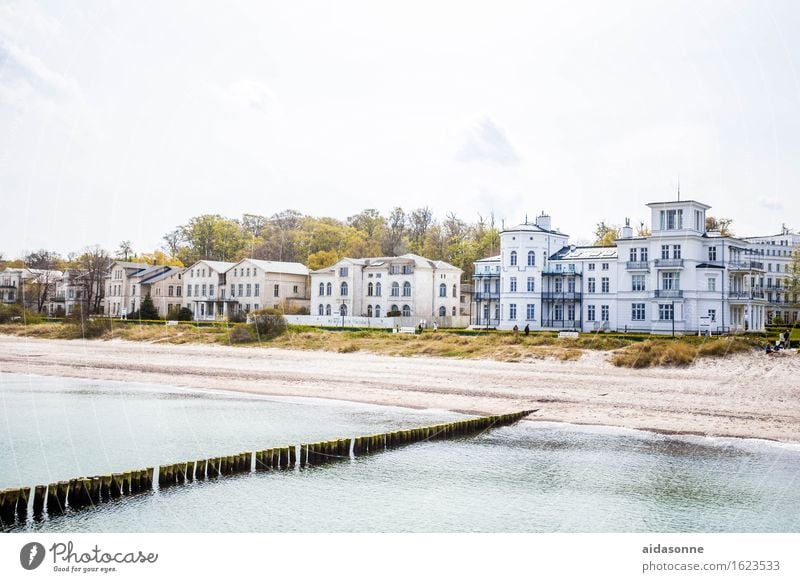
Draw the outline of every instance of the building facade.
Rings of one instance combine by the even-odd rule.
[[[439,318],[459,316],[461,269],[442,261],[435,261],[413,254],[406,254],[401,256],[354,259],[346,258],[327,268],[311,272],[311,314],[319,316],[414,317],[433,322]]]
[[[138,308],[140,297],[137,293],[137,282],[134,282],[134,277],[149,267],[146,263],[136,263],[124,261],[115,261],[111,264],[105,283],[105,296],[102,302],[102,310],[104,314],[113,317],[126,317]]]
[[[800,236],[788,232],[770,237],[737,238],[706,229],[707,204],[690,200],[649,203],[652,231],[645,236],[635,236],[627,221],[613,247],[579,247],[568,245],[568,236],[551,228],[549,217],[543,214],[533,224],[521,224],[501,232],[501,255],[475,262],[473,327],[549,329],[638,331],[659,334],[718,333],[761,331],[777,314],[784,323],[798,320],[797,298],[788,292],[792,255],[800,246]]]

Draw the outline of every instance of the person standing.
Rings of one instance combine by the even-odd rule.
[[[525,329],[524,327],[524,332],[525,336],[528,336],[530,332],[530,329],[529,324],[526,324]]]

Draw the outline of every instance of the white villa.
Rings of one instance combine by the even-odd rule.
[[[102,304],[102,310],[104,314],[114,317],[125,317],[137,309],[137,300],[135,284],[131,280],[137,274],[148,268],[147,263],[136,263],[117,260],[111,264],[105,285],[105,294]]]
[[[461,269],[442,261],[435,261],[413,254],[407,254],[397,257],[381,257],[356,259],[344,258],[332,266],[311,272],[311,314],[318,316],[336,315],[340,316],[377,317],[397,316],[418,318],[433,322],[445,317],[459,317]]]
[[[655,333],[741,332],[761,330],[774,314],[780,314],[785,322],[797,322],[797,298],[789,298],[786,289],[792,251],[800,245],[800,236],[785,232],[771,237],[736,238],[705,229],[707,205],[693,200],[650,203],[652,234],[634,237],[632,228],[627,223],[614,247],[579,247],[568,245],[568,236],[551,228],[549,216],[543,214],[532,224],[521,224],[501,232],[501,255],[475,261],[473,327],[549,329],[637,331]]]

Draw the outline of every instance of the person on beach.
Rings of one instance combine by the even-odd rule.
[[[513,332],[514,336],[517,336],[519,332],[519,330],[518,325],[515,324],[513,328]]]
[[[530,329],[529,324],[526,324],[525,329],[524,327],[524,332],[525,336],[528,336],[530,332]]]
[[[422,334],[423,332],[423,323],[421,320],[418,326],[419,334]]]
[[[433,330],[435,333],[438,329],[438,324],[435,320],[433,323]]]
[[[765,352],[767,355],[771,355],[773,353],[773,349],[771,343],[767,343],[765,347]]]

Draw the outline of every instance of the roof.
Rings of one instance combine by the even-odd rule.
[[[685,200],[677,200],[659,201],[647,203],[646,206],[650,207],[654,207],[670,205],[689,203],[699,206],[705,209],[709,209],[712,207],[702,202],[690,199]]]
[[[145,263],[137,263],[125,261],[117,260],[113,262],[125,269],[146,269],[149,265]]]
[[[705,263],[698,263],[695,268],[702,269],[707,268],[718,269],[722,269],[726,268],[722,264],[718,263],[707,263],[703,262]]]
[[[421,256],[412,253],[408,253],[400,256],[389,257],[343,258],[332,266],[314,271],[312,273],[325,273],[333,270],[342,263],[352,264],[364,268],[373,268],[382,267],[389,263],[411,264],[419,268],[444,269],[453,269],[462,272],[461,269],[444,261],[436,260],[431,260]]]
[[[141,284],[151,284],[165,279],[184,270],[182,267],[166,266],[154,266],[136,275],[142,277]]]
[[[615,259],[618,257],[617,246],[566,246],[550,256],[550,260],[566,260]]]
[[[496,255],[494,256],[488,257],[481,259],[475,261],[475,263],[490,262],[497,262],[501,260],[501,255]]]
[[[252,263],[252,264],[266,272],[300,275],[308,275],[310,271],[305,265],[295,262],[290,262],[274,261],[254,259],[244,259],[235,264],[237,265],[246,262]]]
[[[523,223],[509,228],[505,228],[500,232],[516,232],[520,231],[529,232],[540,232],[550,234],[555,234],[563,236],[569,236],[557,230],[551,230],[545,229],[533,223]]]
[[[187,268],[194,268],[195,265],[202,263],[207,265],[217,272],[222,273],[226,272],[229,268],[233,267],[237,263],[220,261],[204,260],[199,260]]]

